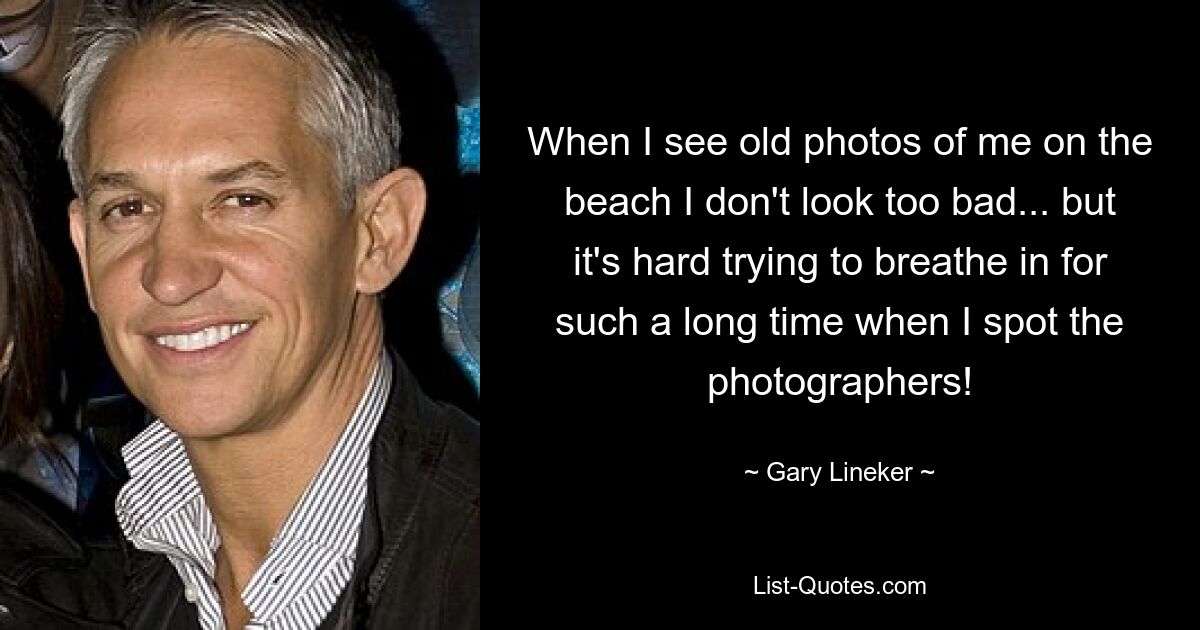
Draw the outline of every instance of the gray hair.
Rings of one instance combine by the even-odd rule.
[[[100,0],[92,3],[81,21],[72,48],[71,65],[66,77],[61,114],[64,130],[62,148],[76,195],[84,195],[84,170],[88,113],[96,88],[109,62],[118,54],[157,34],[175,37],[223,35],[242,37],[268,45],[308,69],[308,88],[300,106],[300,119],[331,152],[344,207],[353,208],[358,190],[399,165],[400,122],[396,99],[390,82],[372,51],[331,19],[302,2],[291,0]]]

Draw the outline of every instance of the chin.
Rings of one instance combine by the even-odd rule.
[[[159,419],[181,438],[188,440],[210,440],[223,438],[240,432],[238,425],[208,418],[174,417],[163,415]]]
[[[229,404],[230,400],[217,400],[217,406],[211,396],[188,404],[189,396],[168,397],[169,403],[160,405],[148,405],[155,415],[170,429],[184,439],[215,439],[246,432],[246,415],[237,411],[236,407]]]
[[[240,432],[237,428],[232,428],[222,423],[207,422],[203,420],[175,422],[164,416],[160,419],[175,433],[182,439],[201,441],[225,438]]]

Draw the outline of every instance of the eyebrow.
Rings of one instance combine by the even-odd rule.
[[[288,178],[286,171],[261,160],[255,160],[221,169],[208,174],[205,179],[212,183],[225,185],[255,178],[274,180],[283,180]],[[89,179],[85,191],[85,199],[100,190],[125,190],[137,188],[138,177],[132,173],[123,171],[115,172],[102,171],[95,174]]]
[[[90,198],[96,191],[103,190],[130,189],[136,187],[137,178],[132,173],[126,172],[106,172],[102,171],[93,175],[89,180],[85,188],[84,198]]]
[[[282,180],[287,178],[287,172],[261,160],[255,160],[228,168],[222,169],[209,174],[206,178],[211,182],[221,184],[228,184],[255,178],[275,180]]]

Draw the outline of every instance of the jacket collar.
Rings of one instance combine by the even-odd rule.
[[[368,495],[357,565],[361,570],[372,569],[367,583],[366,604],[372,606],[391,566],[391,559],[404,541],[410,524],[432,479],[434,468],[446,441],[446,431],[427,425],[431,402],[423,395],[415,378],[395,352],[389,349],[396,369],[385,417],[378,427],[372,450]]]
[[[435,478],[451,435],[449,428],[438,420],[441,406],[425,396],[415,378],[394,350],[389,349],[395,368],[388,406],[376,433],[371,456],[367,499],[355,566],[355,575],[339,606],[336,621],[331,617],[321,628],[350,628],[352,617],[363,623],[376,603],[394,565],[393,560],[406,540],[416,513]]]

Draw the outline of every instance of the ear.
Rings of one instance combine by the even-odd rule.
[[[95,308],[90,287],[90,277],[87,254],[86,221],[84,204],[79,198],[75,198],[69,205],[70,235],[80,263],[90,308],[95,312]]]
[[[408,168],[400,168],[382,177],[367,188],[359,197],[357,211],[359,215],[360,243],[356,274],[356,288],[360,293],[377,294],[383,291],[399,274],[405,266],[413,250],[426,207],[426,191],[424,181],[417,172]]]

